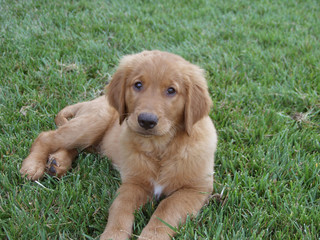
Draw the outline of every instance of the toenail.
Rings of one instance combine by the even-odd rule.
[[[53,165],[58,166],[56,160],[54,158],[51,163]]]
[[[49,168],[49,172],[55,174],[56,173],[56,169],[52,166]]]

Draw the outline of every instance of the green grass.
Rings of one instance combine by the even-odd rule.
[[[120,183],[120,178],[107,159],[96,155],[82,154],[70,172],[59,181],[49,177],[41,181],[42,185],[22,179],[18,171],[35,137],[42,131],[54,128],[54,116],[63,106],[97,97],[114,71],[120,56],[148,49],[157,49],[169,51],[180,55],[205,69],[214,106],[211,115],[219,134],[219,143],[216,158],[214,190],[217,194],[223,192],[221,197],[213,197],[196,218],[188,219],[186,225],[181,226],[175,239],[319,239],[320,225],[320,20],[320,4],[317,0],[297,1],[251,1],[247,0],[207,1],[70,1],[0,0],[0,222],[0,239],[96,239],[105,227],[110,204]],[[134,234],[138,235],[147,223],[157,204],[152,202],[136,213]]]

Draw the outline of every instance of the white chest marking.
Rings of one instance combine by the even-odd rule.
[[[158,198],[161,196],[163,190],[163,186],[159,185],[155,183],[154,186],[154,195],[157,199]]]

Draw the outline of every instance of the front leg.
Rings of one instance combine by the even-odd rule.
[[[108,221],[106,228],[101,236],[101,240],[113,239],[114,240],[124,240],[130,238],[132,231],[132,227],[134,220],[134,212],[141,206],[145,204],[148,199],[149,195],[147,190],[136,184],[124,183],[120,187],[117,192],[117,196],[111,206],[109,210],[109,214]]]
[[[138,240],[147,240],[158,239],[160,240],[171,239],[175,232],[169,227],[162,222],[164,222],[177,229],[180,223],[184,223],[186,219],[188,214],[194,215],[197,214],[208,198],[209,193],[204,193],[200,191],[192,189],[180,189],[165,199],[161,201],[146,227],[143,230]],[[161,219],[162,221],[158,220]]]

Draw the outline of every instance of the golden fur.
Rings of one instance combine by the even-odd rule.
[[[22,175],[32,180],[40,179],[45,171],[53,175],[61,176],[66,173],[77,154],[77,149],[84,149],[90,147],[109,157],[116,168],[120,171],[122,183],[110,208],[107,226],[100,239],[125,239],[130,238],[134,217],[134,211],[155,195],[165,197],[160,203],[147,225],[143,230],[139,239],[169,239],[175,233],[164,223],[160,219],[174,227],[178,227],[179,223],[184,222],[188,214],[196,214],[205,203],[213,188],[213,177],[214,153],[216,149],[217,139],[215,128],[208,115],[211,104],[206,82],[201,69],[178,56],[170,53],[158,51],[145,51],[138,54],[125,56],[120,62],[119,66],[106,90],[106,96],[102,96],[92,101],[80,103],[64,108],[56,117],[57,130],[40,133],[32,146],[29,156],[24,160],[20,171]]]

